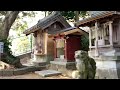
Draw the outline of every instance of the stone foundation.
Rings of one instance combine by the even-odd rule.
[[[72,73],[75,69],[76,70],[75,62],[66,62],[62,61],[64,62],[60,61],[51,61],[50,64],[51,65],[47,68],[59,71],[66,75],[70,77],[72,77]]]
[[[98,79],[119,79],[120,77],[120,61],[119,60],[115,61],[97,61],[96,59],[96,64],[97,68],[96,73],[96,77],[98,77]]]
[[[34,55],[33,62],[37,62],[35,61],[39,62],[43,62],[50,63],[50,61],[52,61],[54,59],[52,55]]]
[[[120,54],[119,50],[116,50],[112,48],[107,49],[109,48],[101,48],[103,49],[99,50],[99,57],[96,57],[94,56],[95,52],[94,50],[88,52],[89,56],[95,59],[97,68],[96,71],[96,77],[99,79],[119,79],[120,77]]]

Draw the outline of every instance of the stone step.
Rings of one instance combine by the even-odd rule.
[[[21,65],[28,66],[46,66],[48,64],[45,62],[33,61],[28,61],[28,62]]]
[[[33,65],[38,66],[46,66],[47,64],[47,62],[45,62],[33,61],[33,63],[32,61]]]
[[[41,76],[46,77],[58,75],[61,75],[62,73],[58,71],[52,70],[44,70],[40,71],[35,71],[35,73]]]
[[[25,66],[35,66],[33,64],[29,63],[26,63],[21,65]]]

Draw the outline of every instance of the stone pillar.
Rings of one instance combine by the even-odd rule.
[[[89,31],[89,46],[91,52],[91,45],[92,47],[91,40],[91,28]]]
[[[102,40],[104,41],[104,28],[102,28]],[[106,43],[104,43],[104,44],[105,44]]]
[[[112,21],[110,21],[109,24],[109,35],[110,45],[113,45],[113,35],[112,37],[113,33]]]
[[[96,21],[95,26],[95,37],[96,35],[95,39],[96,37],[95,42],[95,56],[99,56],[98,49],[98,23]]]

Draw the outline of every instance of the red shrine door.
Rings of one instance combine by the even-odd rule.
[[[79,35],[79,37],[77,36],[70,36],[67,40],[66,46],[67,60],[68,61],[75,61],[74,55],[75,57],[75,51],[80,50],[80,43],[81,39]]]

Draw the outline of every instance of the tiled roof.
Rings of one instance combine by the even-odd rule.
[[[40,20],[39,20],[37,24],[28,29],[23,32],[25,34],[29,34],[34,32],[38,30],[43,30],[51,25],[57,21],[61,23],[61,25],[62,23],[65,28],[71,27],[67,22],[62,16],[61,14],[57,12],[53,12],[53,13],[46,17]]]
[[[99,12],[95,11],[97,12],[93,14],[95,15],[91,15],[91,17],[81,20],[75,23],[75,26],[78,26],[83,25],[89,22],[99,19],[103,18],[116,14],[120,14],[120,12],[114,11],[100,11],[102,12],[98,11]]]
[[[77,29],[81,32],[83,32],[81,34],[85,33],[88,34],[87,32],[79,28],[75,27],[71,27],[69,28],[63,29],[59,31],[53,32],[47,32],[50,34],[54,34],[52,35],[58,34],[69,31]]]

